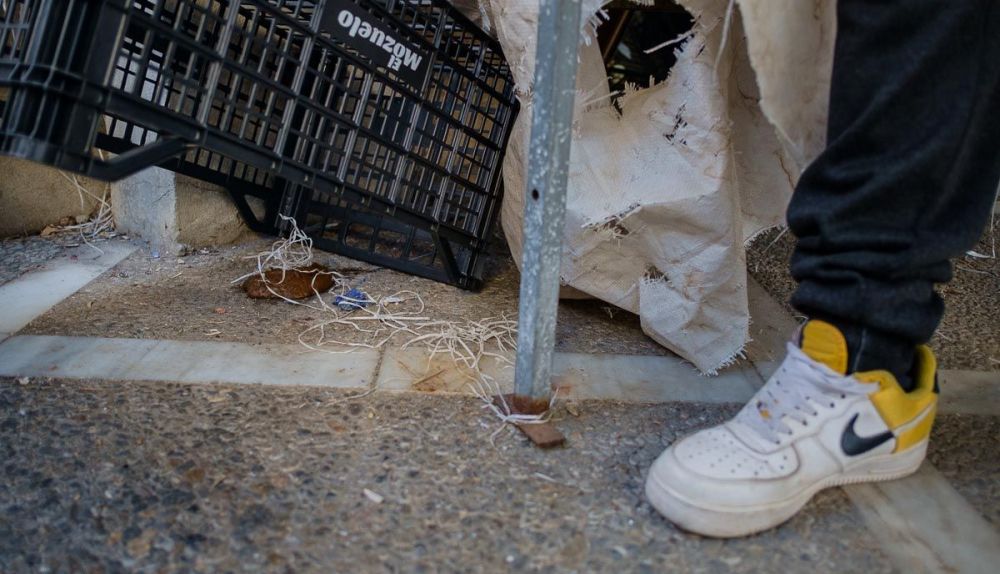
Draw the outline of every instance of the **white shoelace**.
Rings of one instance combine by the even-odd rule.
[[[860,382],[850,376],[843,376],[810,358],[796,345],[789,343],[787,357],[779,369],[737,415],[735,420],[760,434],[766,440],[780,445],[782,438],[792,434],[792,430],[786,423],[786,419],[808,425],[808,419],[819,415],[817,408],[833,408],[836,401],[846,399],[849,395],[864,395],[872,390],[871,386]]]

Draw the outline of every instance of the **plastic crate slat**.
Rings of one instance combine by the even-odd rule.
[[[478,284],[484,245],[499,207],[500,165],[517,106],[511,75],[496,42],[442,0],[91,0],[0,0],[0,137],[0,150],[81,173],[113,178],[152,163],[227,187],[249,224],[266,229],[282,213],[295,216],[303,229],[315,230],[330,249],[468,288]],[[349,34],[329,35],[323,28],[326,11],[352,6],[374,27],[427,57],[418,75],[397,73]],[[248,195],[266,199],[266,221],[256,220],[246,202]],[[96,148],[122,154],[110,164],[94,157]]]
[[[430,4],[443,11],[451,11],[450,18],[464,20],[469,29],[476,29],[476,25],[467,19],[459,12],[443,1],[432,0]],[[400,20],[391,11],[386,9],[379,0],[375,0],[371,5],[381,17],[391,19],[398,28],[403,28],[407,25]],[[420,35],[414,34],[414,38],[432,51],[438,53],[441,49],[439,38],[445,31],[445,26],[437,26],[435,43],[429,42]],[[479,40],[496,53],[503,53],[498,41],[484,34]],[[476,76],[463,68],[457,68],[458,71],[472,80],[477,80]],[[492,87],[486,86],[498,98],[504,98],[504,95],[496,91]],[[408,3],[390,1],[385,3],[386,6],[392,6]]]
[[[370,65],[364,60],[348,53],[340,53],[339,57],[349,60],[360,67],[366,67]],[[488,137],[465,127],[459,125],[458,127],[464,131],[467,130],[469,135],[476,138],[486,144],[495,145],[490,141]],[[446,114],[432,105],[428,105],[425,109],[434,114],[444,119],[450,119],[450,116]],[[394,84],[397,83],[386,74],[376,70],[372,72],[384,81]],[[326,42],[326,49],[331,50],[337,50],[337,44],[321,37],[321,41]],[[504,97],[497,95],[498,99]]]

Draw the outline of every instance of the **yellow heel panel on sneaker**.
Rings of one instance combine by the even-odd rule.
[[[933,389],[936,385],[937,365],[936,358],[931,349],[926,345],[918,345],[916,350],[917,374],[916,386],[921,389],[927,387]]]
[[[804,325],[801,338],[801,348],[804,353],[814,360],[827,366],[836,372],[842,374],[847,373],[848,359],[847,343],[844,335],[834,325],[820,320],[814,319],[809,321]]]
[[[896,438],[896,444],[894,452],[902,452],[920,443],[928,438],[934,422],[936,414],[936,404],[933,404],[926,415],[914,425],[898,434]]]
[[[919,346],[917,350],[916,388],[909,392],[903,390],[892,373],[882,370],[855,373],[854,377],[862,382],[878,384],[880,389],[869,394],[869,398],[887,425],[894,432],[912,422],[917,417],[931,409],[920,422],[897,435],[896,453],[923,440],[929,435],[936,412],[937,394],[934,389],[935,385],[936,361],[930,349],[925,346]]]

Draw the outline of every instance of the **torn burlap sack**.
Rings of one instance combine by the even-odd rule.
[[[750,336],[744,244],[761,231],[783,223],[785,207],[801,170],[823,147],[835,25],[835,0],[679,0],[695,19],[692,32],[674,46],[678,59],[667,80],[654,86],[629,88],[623,95],[611,95],[599,49],[592,39],[592,28],[601,21],[600,0],[585,0],[584,37],[592,40],[581,44],[561,278],[564,285],[638,314],[645,333],[707,373],[714,373],[740,355]],[[520,262],[524,192],[532,108],[532,85],[538,7],[536,0],[482,0],[482,20],[499,39],[512,66],[523,106],[512,136],[504,166],[505,196],[502,214],[503,227],[516,261]]]

